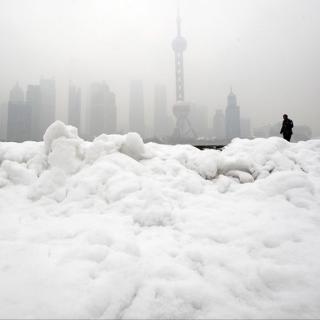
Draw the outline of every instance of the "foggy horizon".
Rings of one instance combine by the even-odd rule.
[[[83,90],[82,111],[87,105],[87,93],[92,82],[105,81],[116,97],[119,130],[128,130],[130,82],[137,79],[143,81],[145,111],[147,124],[152,126],[154,105],[154,88],[158,83],[167,87],[167,108],[170,113],[175,100],[174,54],[170,44],[176,35],[177,2],[168,0],[160,1],[151,0],[91,1],[3,0],[0,4],[0,30],[1,40],[0,66],[2,73],[0,91],[0,104],[8,104],[9,92],[17,81],[25,91],[28,84],[37,84],[41,78],[54,78],[56,82],[56,118],[67,121],[69,82],[79,87]],[[313,136],[319,136],[320,100],[319,94],[320,50],[317,40],[320,34],[319,1],[281,0],[237,1],[185,0],[180,2],[182,25],[182,34],[189,44],[184,54],[185,100],[208,107],[210,123],[216,109],[225,109],[231,86],[237,96],[242,116],[252,119],[252,128],[282,121],[282,113],[287,113],[296,125],[306,125],[312,128]]]

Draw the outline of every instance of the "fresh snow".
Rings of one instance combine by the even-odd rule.
[[[0,318],[121,318],[128,319],[254,318],[320,318],[320,140],[292,143],[279,138],[247,140],[236,139],[222,151],[208,150],[201,151],[189,145],[166,146],[153,143],[145,144],[136,132],[125,135],[101,135],[92,142],[79,139],[77,129],[57,121],[49,127],[42,142],[0,143]]]

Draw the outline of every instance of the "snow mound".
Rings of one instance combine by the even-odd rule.
[[[52,145],[55,140],[62,137],[72,139],[79,139],[78,134],[77,128],[76,128],[72,126],[66,126],[63,122],[59,121],[55,121],[54,123],[49,126],[45,133],[43,137],[44,142],[47,153],[51,151],[52,151]]]
[[[121,147],[121,152],[126,154],[136,160],[140,160],[143,159],[143,156],[145,152],[144,145],[142,138],[136,133],[128,133],[125,138],[125,140]]]
[[[92,141],[85,141],[78,137],[76,129],[57,121],[47,129],[43,142],[0,143],[0,318],[137,318],[141,319],[196,318],[200,319],[243,318],[320,318],[320,276],[320,139],[291,144],[279,138],[247,140],[237,139],[221,151],[199,149],[186,145],[169,146],[152,143],[145,144],[136,132],[125,135],[101,135]]]

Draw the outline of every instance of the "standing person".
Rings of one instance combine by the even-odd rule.
[[[292,135],[293,121],[290,119],[289,119],[287,114],[284,114],[283,116],[283,120],[282,127],[280,133],[281,134],[283,134],[283,138],[288,141],[290,142],[291,137]]]

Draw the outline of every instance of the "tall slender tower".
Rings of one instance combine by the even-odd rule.
[[[196,138],[196,134],[192,128],[188,118],[190,111],[190,105],[184,101],[184,74],[183,53],[187,47],[187,41],[182,37],[181,32],[181,23],[180,12],[178,8],[177,21],[177,34],[176,38],[172,41],[172,48],[174,52],[175,56],[175,65],[176,87],[176,103],[173,107],[173,112],[176,118],[176,126],[174,130],[173,137],[176,142],[181,142],[192,139]]]
[[[176,85],[176,100],[179,101],[184,101],[184,72],[183,57],[183,53],[187,48],[187,43],[186,39],[181,36],[181,22],[180,11],[178,8],[177,21],[177,35],[175,39],[173,40],[172,45],[175,55],[175,63]]]

